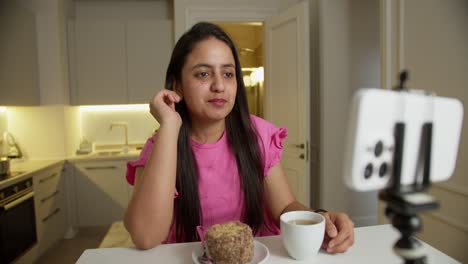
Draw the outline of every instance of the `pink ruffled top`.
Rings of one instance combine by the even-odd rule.
[[[210,144],[202,144],[192,140],[191,144],[198,167],[199,178],[198,187],[200,199],[200,203],[203,214],[203,226],[208,227],[215,224],[236,220],[242,221],[242,212],[244,200],[235,157],[229,147],[226,134],[224,132],[222,136],[216,143]],[[264,176],[267,177],[271,168],[280,161],[283,147],[282,143],[287,135],[287,129],[283,127],[278,128],[266,121],[258,117],[251,115],[251,119],[257,130],[260,149],[263,153],[264,171]],[[134,184],[135,173],[136,167],[145,166],[147,160],[152,150],[154,142],[157,137],[155,136],[148,139],[142,150],[138,160],[128,162],[126,176],[128,183],[132,185]],[[276,235],[280,233],[277,222],[272,219],[269,213],[265,213],[266,227],[260,230],[257,234],[259,236]],[[174,225],[173,225],[165,242],[163,243],[175,243],[176,241]],[[175,197],[177,200],[177,190]]]

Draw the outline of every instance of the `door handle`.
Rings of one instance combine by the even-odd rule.
[[[50,199],[59,194],[59,190],[56,190],[55,192],[50,195],[45,197],[40,200],[41,203],[43,203]]]
[[[294,146],[297,148],[304,149],[305,148],[305,144],[301,143],[303,144],[295,144]]]
[[[46,177],[40,179],[39,182],[39,183],[43,183],[49,180],[50,180],[58,175],[57,173],[54,173]]]
[[[301,149],[305,149],[306,154],[302,153],[299,156],[299,158],[304,160],[309,161],[309,143],[307,140],[306,144],[298,144],[294,146]]]
[[[13,201],[9,203],[4,205],[3,208],[6,211],[11,209],[20,204],[33,197],[34,196],[34,192],[33,191],[29,191],[28,193]]]
[[[42,220],[43,224],[44,223],[50,219],[55,215],[61,211],[61,209],[60,208],[56,208],[54,211],[44,218]]]

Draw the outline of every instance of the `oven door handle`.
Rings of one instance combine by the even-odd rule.
[[[34,195],[34,191],[32,191],[11,202],[2,206],[5,211],[9,210],[22,203],[28,199],[33,197]]]

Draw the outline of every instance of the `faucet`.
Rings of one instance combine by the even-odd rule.
[[[125,144],[123,149],[124,153],[127,153],[129,151],[128,136],[128,126],[127,122],[112,122],[110,126],[110,130],[114,129],[113,128],[113,127],[120,126],[124,127],[125,137]]]

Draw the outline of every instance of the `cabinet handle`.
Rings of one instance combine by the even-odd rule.
[[[59,190],[56,190],[55,192],[50,195],[45,197],[40,200],[41,202],[42,203],[43,203],[48,200],[55,196],[59,193]]]
[[[44,218],[42,220],[43,224],[44,223],[47,221],[59,212],[62,210],[60,208],[56,208],[53,212]]]
[[[95,166],[91,167],[85,167],[86,170],[100,170],[113,169],[117,169],[117,167],[115,166]]]
[[[40,184],[45,182],[57,176],[57,173],[54,173],[50,175],[39,180],[39,182]]]

